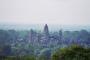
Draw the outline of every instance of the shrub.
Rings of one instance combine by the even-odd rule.
[[[73,46],[59,49],[54,53],[52,55],[52,60],[90,60],[90,49],[88,48],[84,48],[80,46],[76,45],[73,45]]]

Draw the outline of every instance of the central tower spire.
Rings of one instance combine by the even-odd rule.
[[[44,32],[44,41],[47,43],[49,40],[49,31],[48,26],[49,25],[45,24],[43,34]]]
[[[44,29],[44,33],[47,37],[49,34],[48,25],[46,24],[45,24]]]

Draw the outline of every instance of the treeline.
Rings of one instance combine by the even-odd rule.
[[[74,31],[64,31],[62,30],[58,32],[49,32],[50,34],[49,38],[53,38],[54,41],[56,41],[59,40],[59,41],[58,41],[60,45],[62,43],[63,44],[67,44],[65,45],[70,44],[76,43],[77,45],[77,43],[80,44],[84,44],[89,45],[90,41],[90,32],[86,31],[88,30]],[[10,44],[18,42],[21,40],[23,40],[25,43],[27,39],[31,39],[28,37],[30,34],[31,33],[33,33],[31,34],[36,36],[37,34],[39,38],[38,39],[40,39],[40,37],[44,34],[42,32],[34,31],[36,30],[28,31],[23,31],[9,30],[0,30],[0,45]],[[35,36],[33,36],[33,37],[34,37]],[[60,40],[59,39],[60,39],[62,40]]]
[[[43,38],[43,34],[44,33],[33,30],[27,31],[7,30],[0,30],[0,58],[2,59],[4,58],[6,60],[16,60],[14,59],[18,60],[22,59],[21,60],[25,59],[23,60],[68,60],[66,59],[71,60],[69,59],[74,60],[74,59],[77,60],[79,59],[84,60],[90,60],[90,59],[89,56],[90,58],[89,52],[90,54],[90,32],[85,30],[77,31],[65,31],[61,30],[57,32],[49,32],[49,34],[50,34],[48,38],[50,39],[46,42],[45,40],[47,40]],[[75,44],[76,46],[72,46],[70,45]],[[45,43],[43,43],[41,42],[45,41]],[[45,44],[47,46],[42,46]],[[32,41],[30,40],[31,38],[32,40]],[[77,46],[78,44],[80,46]],[[69,47],[70,46],[72,47]]]
[[[39,56],[30,55],[28,56],[0,56],[0,60],[90,60],[90,48],[86,48],[81,46],[76,45],[72,45],[72,46],[61,48],[56,49],[54,52],[53,51],[51,55],[48,59],[48,56],[44,54]]]

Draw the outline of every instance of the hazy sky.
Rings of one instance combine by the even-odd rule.
[[[0,24],[46,24],[44,23],[51,24],[55,24],[70,25],[74,24],[79,25],[86,25],[90,24],[90,0],[0,0]]]

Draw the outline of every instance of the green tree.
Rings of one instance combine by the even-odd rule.
[[[80,46],[76,45],[73,45],[73,46],[60,49],[59,49],[53,54],[52,55],[52,60],[90,60],[90,49],[88,48],[84,48]]]

